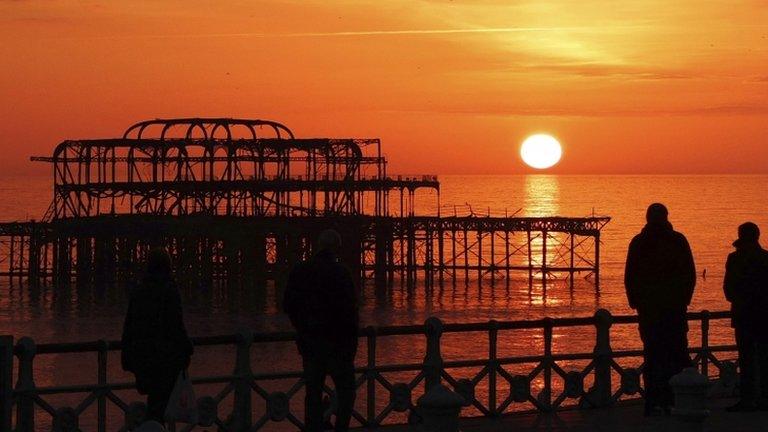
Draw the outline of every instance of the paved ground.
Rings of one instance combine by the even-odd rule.
[[[558,432],[566,431],[573,432],[612,432],[616,431],[627,432],[661,432],[684,431],[725,432],[753,432],[768,431],[768,412],[740,413],[727,413],[724,408],[735,401],[726,399],[711,400],[711,415],[701,427],[682,423],[674,417],[652,417],[646,418],[642,416],[642,406],[638,404],[622,405],[607,409],[575,410],[562,411],[550,414],[518,414],[506,416],[498,420],[478,419],[467,419],[463,421],[462,432]],[[399,426],[377,429],[383,432],[393,432],[418,431],[416,427]]]

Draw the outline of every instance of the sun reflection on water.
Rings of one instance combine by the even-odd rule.
[[[524,200],[524,204],[523,208],[524,216],[536,217],[545,216],[552,216],[560,214],[560,189],[559,178],[554,175],[525,175]]]

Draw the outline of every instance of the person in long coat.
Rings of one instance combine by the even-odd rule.
[[[163,423],[166,407],[179,373],[188,368],[193,351],[192,343],[188,336],[184,323],[180,295],[172,277],[170,259],[167,252],[161,249],[153,249],[148,256],[146,273],[140,284],[131,293],[128,309],[123,329],[121,361],[123,369],[134,374],[138,393],[147,395],[147,419]]]
[[[724,295],[731,304],[732,319],[731,324],[734,329],[739,358],[740,378],[740,400],[734,405],[728,408],[729,411],[752,411],[758,408],[766,408],[768,395],[768,254],[759,243],[760,229],[755,223],[747,222],[738,227],[738,238],[732,245],[737,249],[727,257],[724,284]]]
[[[305,383],[305,422],[307,432],[322,432],[325,427],[322,397],[326,376],[330,375],[334,383],[338,403],[334,431],[341,432],[348,430],[356,394],[354,363],[358,342],[359,317],[357,295],[350,270],[341,261],[338,254],[341,247],[341,238],[338,232],[329,229],[322,232],[318,237],[316,253],[310,260],[298,263],[290,272],[284,299],[284,308],[297,332],[297,347],[302,357]]]
[[[625,271],[625,288],[630,307],[636,310],[639,318],[639,330],[644,348],[643,376],[645,384],[645,414],[650,416],[658,406],[668,413],[674,401],[668,379],[690,365],[687,335],[688,328],[686,314],[693,294],[696,281],[696,271],[690,246],[684,235],[674,230],[668,219],[668,210],[663,204],[655,203],[648,207],[646,214],[647,223],[640,233],[633,238],[629,246]]]

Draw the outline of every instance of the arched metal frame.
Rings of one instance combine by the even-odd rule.
[[[407,204],[401,205],[400,214],[413,214],[415,191],[420,188],[439,190],[439,184],[434,176],[392,179],[386,175],[386,159],[382,156],[378,139],[296,139],[288,128],[279,123],[261,120],[188,118],[149,120],[130,126],[121,139],[64,141],[57,146],[51,158],[34,158],[54,163],[54,201],[50,219],[118,214],[262,216],[389,215],[389,192],[395,190],[408,195]],[[263,138],[259,131],[266,127],[274,136]]]
[[[188,139],[192,138],[194,129],[198,128],[202,131],[204,139],[217,139],[216,131],[223,129],[227,135],[223,138],[229,140],[234,139],[233,130],[237,128],[243,128],[250,132],[249,139],[263,138],[257,134],[257,129],[267,127],[274,133],[273,137],[280,139],[293,139],[294,135],[285,125],[272,121],[256,119],[210,118],[176,118],[174,119],[157,119],[138,122],[127,129],[123,136],[124,139],[134,138],[139,139],[156,139],[165,140],[170,129],[174,127],[180,127],[186,131],[183,137]],[[161,128],[159,135],[146,137],[143,133],[155,127]],[[132,133],[136,136],[131,137]]]

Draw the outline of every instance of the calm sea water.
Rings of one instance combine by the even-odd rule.
[[[476,214],[516,214],[527,216],[570,216],[607,215],[613,218],[603,231],[601,289],[597,294],[589,283],[580,283],[573,293],[564,285],[554,285],[544,297],[540,291],[529,292],[527,286],[448,286],[429,297],[421,290],[408,291],[396,288],[383,297],[367,289],[363,295],[362,320],[365,325],[420,324],[429,316],[437,316],[448,322],[470,322],[592,315],[597,308],[605,308],[616,314],[629,313],[622,285],[624,259],[629,241],[643,226],[645,207],[657,200],[668,205],[672,225],[687,236],[692,247],[699,274],[707,269],[707,279],[699,278],[691,309],[723,310],[727,308],[722,292],[723,266],[740,222],[752,221],[768,230],[768,201],[765,194],[768,176],[567,176],[529,175],[525,176],[441,176],[441,212],[453,214],[454,203],[459,213],[466,213],[469,203]],[[38,341],[70,341],[119,338],[125,306],[123,293],[108,293],[103,300],[87,304],[62,301],[54,288],[43,290],[38,298],[31,299],[24,289],[10,288],[4,282],[0,289],[0,329],[6,334],[33,336]],[[288,329],[290,324],[275,306],[274,292],[254,301],[227,298],[223,293],[213,292],[211,305],[190,301],[185,305],[186,321],[191,335],[227,334],[241,328],[263,331]],[[49,178],[27,177],[23,178],[0,178],[0,221],[41,217],[51,199]],[[420,361],[423,357],[422,342],[382,339],[379,357],[385,362]],[[446,337],[445,357],[453,359],[482,357],[487,354],[487,339],[479,335],[475,338]],[[297,364],[294,346],[276,344],[258,350],[256,364],[265,370]],[[518,332],[505,338],[499,343],[504,355],[537,353],[541,348],[541,334],[536,332]],[[586,328],[575,331],[557,331],[555,338],[555,351],[590,350],[594,340],[594,330]],[[72,383],[83,380],[82,373],[64,372],[65,360],[50,359],[40,363],[40,379],[50,384]],[[615,348],[637,347],[639,343],[635,329],[630,326],[617,326],[611,338]],[[217,360],[227,371],[234,361],[230,356],[222,362],[216,353],[200,353],[195,358],[192,369],[202,370]],[[728,342],[732,334],[725,323],[715,325],[715,341]],[[119,366],[115,363],[110,366],[110,373],[119,375]],[[696,330],[692,328],[691,339],[698,338]]]
[[[576,316],[592,314],[596,308],[606,308],[616,313],[628,313],[622,285],[623,267],[628,241],[643,227],[645,207],[654,200],[667,204],[674,227],[686,235],[692,247],[699,273],[707,269],[707,280],[700,278],[695,293],[692,308],[718,310],[726,308],[721,289],[724,261],[731,248],[737,225],[750,219],[768,230],[768,200],[764,199],[768,176],[564,176],[530,175],[526,176],[441,176],[441,201],[443,214],[452,214],[455,206],[459,213],[467,213],[470,204],[475,214],[516,214],[526,216],[569,216],[608,215],[613,219],[603,230],[601,256],[602,288],[598,296],[587,284],[581,284],[573,294],[556,286],[548,291],[546,298],[535,292],[532,298],[526,289],[507,291],[506,287],[476,287],[448,289],[428,299],[419,290],[409,293],[395,289],[389,298],[376,298],[371,292],[365,295],[363,319],[366,324],[377,325],[419,323],[432,314],[450,321],[474,321],[492,319],[521,319],[548,316]],[[120,323],[115,314],[123,304],[117,298],[97,308],[82,306],[57,310],[47,307],[54,293],[44,293],[38,306],[30,305],[22,292],[9,292],[4,282],[0,301],[0,325],[15,335],[27,334],[41,340],[56,340],[65,336],[87,339],[119,336]],[[194,319],[197,306],[189,304],[190,327],[194,333],[223,332],[242,326],[266,330],[285,329],[288,323],[278,312],[270,298],[244,311],[214,296],[213,317],[205,307],[205,320]],[[22,220],[42,216],[51,199],[50,181],[48,177],[0,178],[0,220]],[[425,211],[434,211],[431,205],[425,205]],[[432,202],[426,195],[422,202]]]

